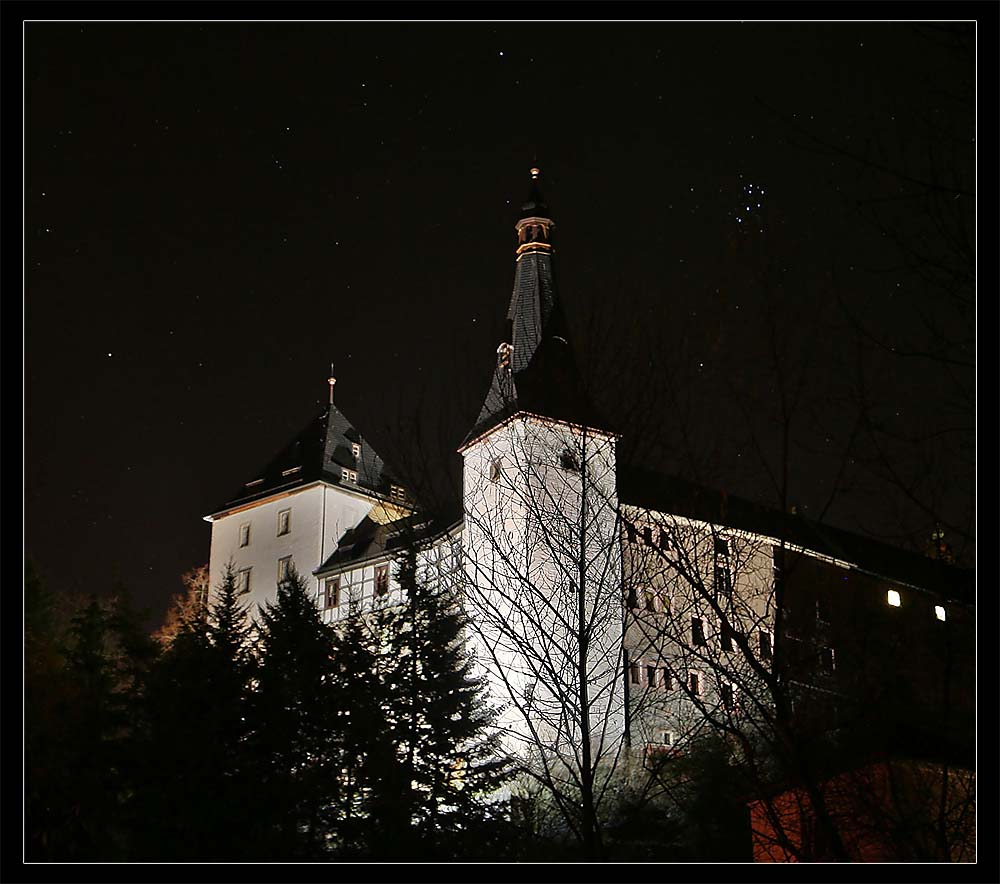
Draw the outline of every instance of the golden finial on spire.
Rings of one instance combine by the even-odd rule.
[[[328,377],[329,393],[329,404],[332,405],[334,401],[334,386],[336,382],[334,375],[333,363],[331,361],[330,368],[330,376]]]

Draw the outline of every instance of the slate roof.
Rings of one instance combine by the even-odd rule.
[[[215,513],[259,499],[275,492],[289,490],[321,480],[353,490],[385,497],[389,497],[393,479],[384,462],[337,407],[331,404],[312,420],[288,445],[248,482],[235,492]],[[343,467],[358,473],[356,482],[343,479]],[[361,444],[361,457],[355,460],[352,443]]]
[[[596,410],[585,390],[569,338],[568,328],[557,293],[553,259],[550,250],[525,251],[518,257],[512,295],[507,315],[510,326],[512,350],[507,363],[499,354],[484,404],[474,426],[462,444],[466,445],[519,411],[609,431],[610,425]],[[548,217],[548,211],[541,196],[536,179],[532,181],[532,194],[522,208],[522,217]]]
[[[462,523],[461,513],[451,513],[438,517],[415,514],[387,523],[379,523],[367,517],[340,538],[337,549],[312,573],[318,576],[356,566],[362,562],[390,555],[411,544],[422,545],[441,538],[446,534],[459,528]]]
[[[692,518],[721,526],[744,530],[780,540],[854,565],[864,571],[939,593],[944,596],[967,604],[975,604],[975,572],[873,540],[869,538],[777,510],[691,482],[645,469],[619,466],[617,476],[618,497],[621,504]]]

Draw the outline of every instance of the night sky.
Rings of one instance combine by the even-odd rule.
[[[947,192],[949,224],[974,219],[974,25],[943,30],[900,23],[399,23],[27,23],[25,27],[25,458],[26,552],[51,588],[104,593],[121,581],[158,617],[183,573],[208,559],[210,527],[201,517],[219,507],[324,406],[330,360],[335,364],[337,402],[378,451],[410,463],[426,457],[434,474],[455,475],[455,453],[486,392],[513,280],[514,224],[535,163],[554,219],[560,292],[593,393],[623,432],[621,455],[774,504],[769,470],[781,474],[780,390],[794,398],[787,499],[806,514],[911,547],[940,520],[962,561],[971,563],[974,398],[972,291],[954,280],[956,243],[929,222]],[[896,235],[946,269],[934,279],[905,266]],[[876,465],[858,414],[875,420],[889,446],[888,463]],[[941,183],[931,204],[921,183],[933,172]]]

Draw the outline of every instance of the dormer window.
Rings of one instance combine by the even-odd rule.
[[[391,486],[391,496],[397,499],[401,499],[405,498],[405,489],[401,486],[393,484]]]
[[[283,477],[287,476],[292,475],[301,471],[301,466],[296,466],[291,468],[283,470],[282,475]]]
[[[360,458],[361,454],[361,445],[358,443],[352,443],[352,452],[353,456],[356,460]]]
[[[357,473],[355,470],[351,470],[347,468],[342,468],[342,472],[341,476],[343,481],[357,482]]]

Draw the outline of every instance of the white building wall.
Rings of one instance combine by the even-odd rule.
[[[213,592],[221,582],[227,563],[231,561],[237,572],[250,568],[250,594],[244,598],[252,615],[259,606],[276,598],[279,559],[289,556],[315,597],[319,583],[312,573],[335,547],[337,539],[348,529],[359,523],[374,505],[371,500],[318,483],[280,496],[268,498],[213,520],[210,559],[210,582]],[[278,534],[279,513],[289,510],[289,532],[283,536]],[[250,525],[250,543],[240,547],[240,532],[243,525]]]
[[[532,418],[520,418],[507,422],[464,451],[465,545],[468,611],[474,622],[472,642],[495,699],[506,706],[500,722],[512,751],[522,752],[544,743],[558,752],[573,752],[580,740],[576,629],[579,617],[580,560],[585,560],[585,619],[592,624],[587,660],[590,719],[594,752],[613,754],[625,728],[621,672],[622,628],[620,547],[616,527],[615,466],[614,439],[589,432],[586,437],[568,426]],[[580,534],[584,490],[587,496],[586,532]],[[562,462],[564,452],[575,458],[576,469]],[[580,466],[586,463],[588,479],[584,484]]]

